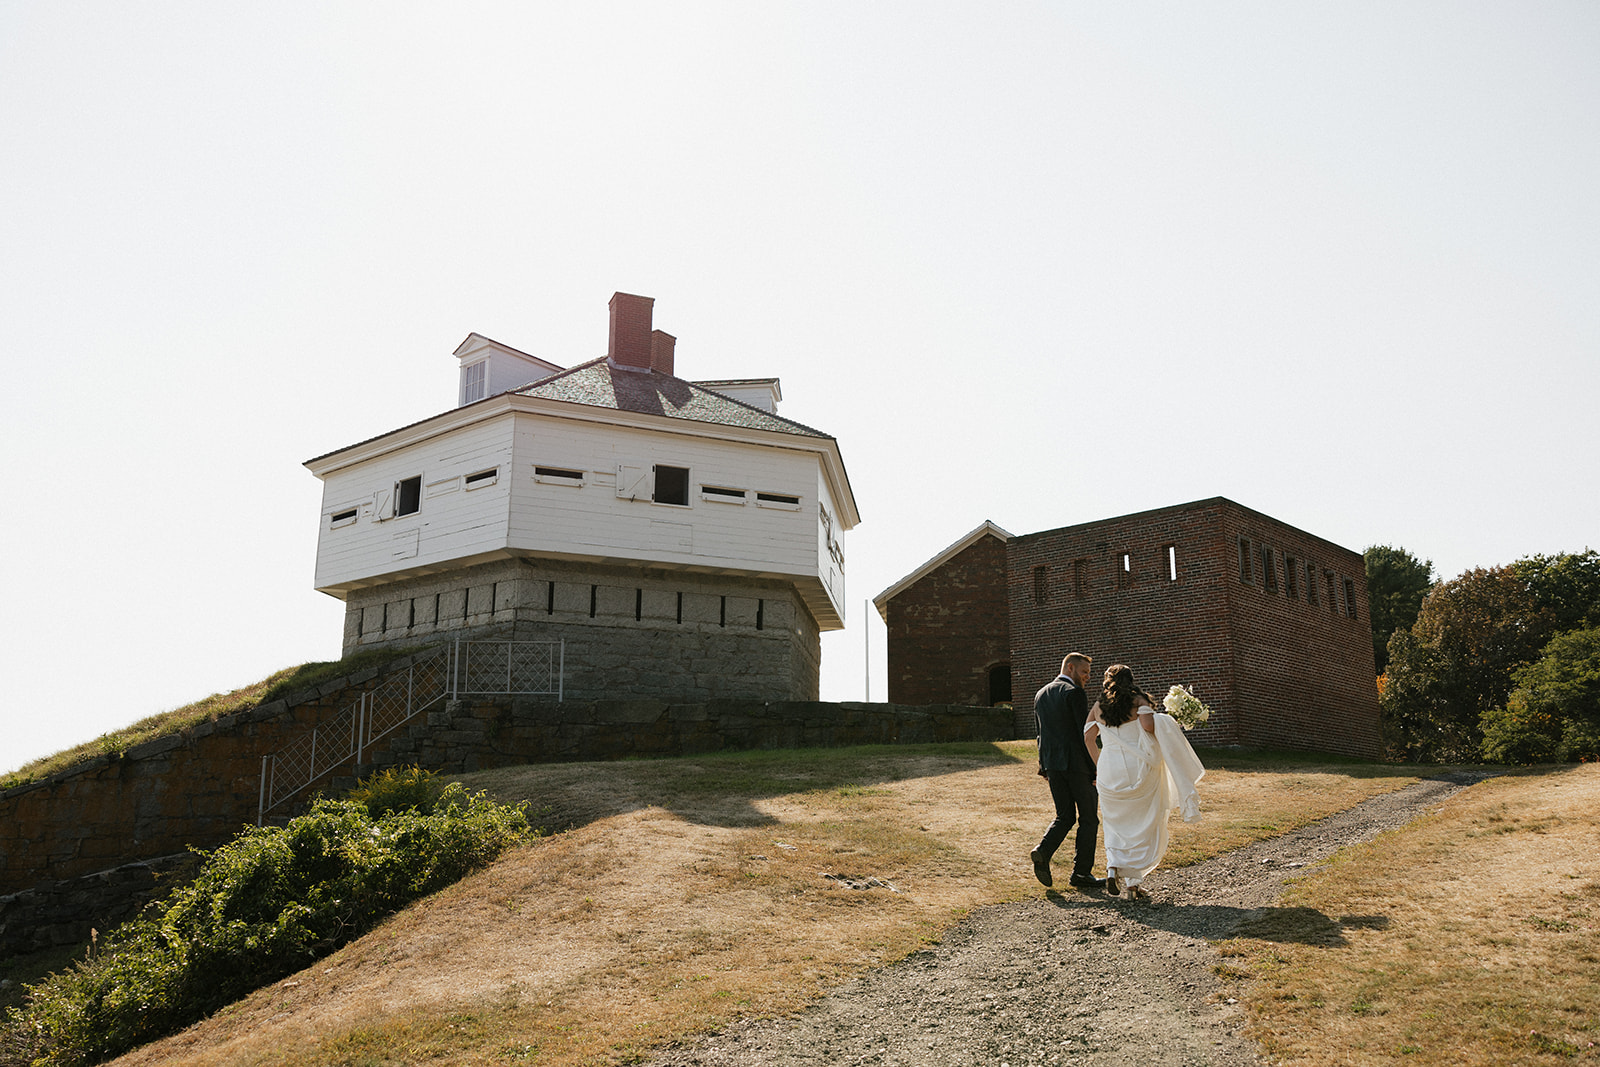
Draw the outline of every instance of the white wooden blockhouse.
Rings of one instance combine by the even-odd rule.
[[[781,394],[777,378],[690,382],[674,375],[674,337],[651,327],[653,299],[617,292],[611,303],[608,355],[566,368],[472,333],[455,352],[460,368],[456,408],[306,462],[324,486],[315,587],[346,602],[344,651],[383,645],[421,645],[450,636],[492,633],[565,641],[567,698],[663,697],[688,702],[720,698],[817,699],[821,631],[844,626],[844,535],[859,519],[836,439],[776,414]]]

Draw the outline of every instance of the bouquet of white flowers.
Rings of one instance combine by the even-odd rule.
[[[1200,701],[1187,687],[1173,684],[1162,701],[1166,712],[1186,731],[1206,722],[1211,714],[1209,707]]]

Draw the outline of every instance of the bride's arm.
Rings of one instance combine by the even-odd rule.
[[[1102,720],[1098,701],[1092,708],[1085,725],[1084,736],[1085,746],[1089,753],[1093,762],[1097,765],[1100,752],[1098,737]]]

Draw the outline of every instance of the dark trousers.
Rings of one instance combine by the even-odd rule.
[[[1091,876],[1099,827],[1098,812],[1098,796],[1093,777],[1087,774],[1050,771],[1048,781],[1056,815],[1036,848],[1044,857],[1052,857],[1076,822],[1078,827],[1073,868],[1073,875]]]

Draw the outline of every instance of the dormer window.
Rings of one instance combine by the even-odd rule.
[[[487,359],[461,367],[461,394],[460,405],[464,406],[485,398],[487,394]]]

